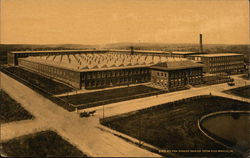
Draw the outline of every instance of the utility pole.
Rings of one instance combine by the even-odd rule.
[[[103,120],[104,118],[104,102],[103,104]]]
[[[142,144],[141,137],[142,139],[142,130],[141,132],[142,128],[141,130],[142,122],[142,118],[140,118],[139,121],[139,146],[143,145]]]
[[[75,107],[75,112],[78,113],[78,107]]]

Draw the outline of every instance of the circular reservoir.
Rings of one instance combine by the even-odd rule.
[[[244,150],[245,150],[249,149],[250,145],[250,113],[246,112],[229,112],[225,113],[222,113],[211,115],[204,119],[201,123],[202,126],[211,136],[214,135],[227,141],[232,142],[233,146],[233,148],[238,148],[238,147]]]

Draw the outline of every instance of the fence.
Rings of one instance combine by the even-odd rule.
[[[67,110],[70,111],[76,110],[75,109],[74,105],[72,105],[57,97],[53,96],[54,95],[45,90],[33,84],[26,80],[25,80],[3,68],[0,70],[7,75],[17,80],[28,87],[37,92],[41,95],[47,98],[56,104],[60,105],[61,106]]]

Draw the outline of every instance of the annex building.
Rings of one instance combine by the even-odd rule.
[[[244,56],[243,54],[231,53],[219,53],[217,54],[201,54],[188,56],[188,59],[193,60],[197,62],[202,63],[204,66],[204,72],[213,74],[216,73],[222,73],[237,74],[242,73],[242,72],[244,69]]]
[[[177,61],[165,62],[157,64],[154,65],[150,67],[151,69],[151,82],[156,85],[165,88],[163,89],[171,90],[181,88],[186,86],[187,85],[194,85],[201,84],[203,80],[203,73],[202,66],[204,65],[196,63],[189,60],[184,60],[182,61]]]

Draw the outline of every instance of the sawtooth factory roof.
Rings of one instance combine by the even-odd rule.
[[[150,66],[161,63],[168,62],[181,62],[186,61],[188,60],[184,58],[170,57],[163,57],[147,55],[136,54],[134,55],[127,54],[111,53],[100,53],[96,54],[92,53],[87,53],[85,54],[77,54],[59,55],[37,56],[30,56],[24,59],[25,60],[42,63],[44,64],[68,68],[69,69],[73,69],[79,71],[99,70],[112,69],[130,68],[135,67],[145,67]]]

